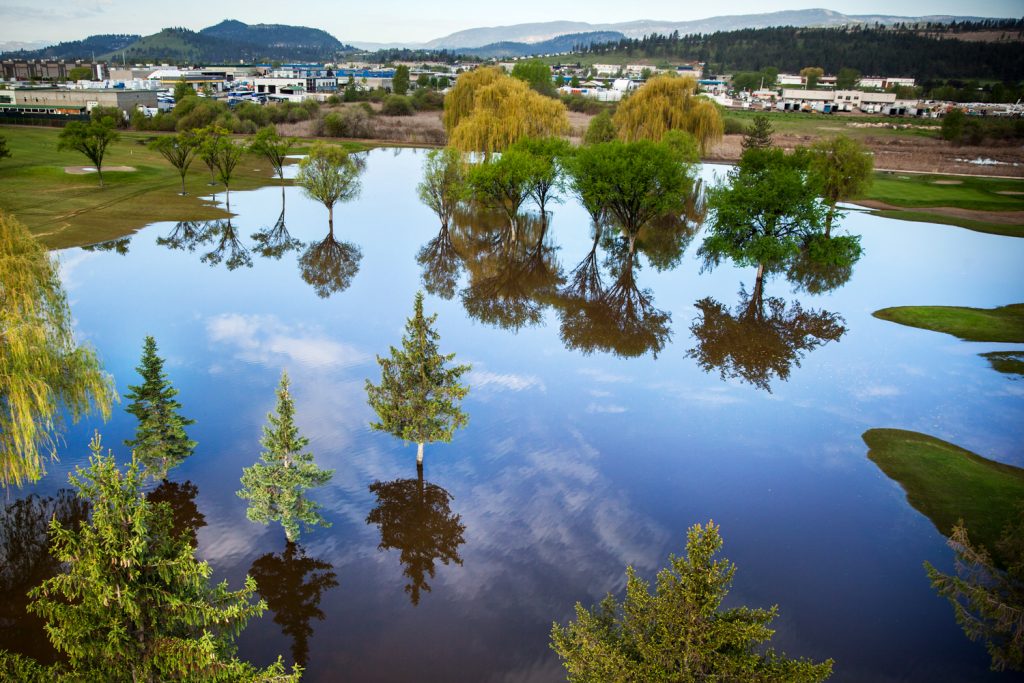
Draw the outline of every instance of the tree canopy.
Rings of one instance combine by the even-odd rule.
[[[303,188],[307,196],[322,203],[329,210],[329,225],[333,232],[333,208],[336,203],[347,201],[356,197],[361,189],[359,179],[362,166],[359,162],[340,147],[317,142],[312,147],[307,157],[300,161],[296,183]]]
[[[642,140],[660,141],[667,131],[682,130],[694,135],[702,152],[706,152],[712,144],[722,138],[724,126],[721,116],[713,102],[696,94],[697,84],[695,78],[670,75],[661,75],[650,79],[638,90],[622,102],[616,110],[613,120],[620,140],[627,142]]]
[[[543,96],[532,90],[522,81],[488,69],[480,69],[460,77],[455,89],[446,98],[445,124],[451,146],[466,152],[481,152],[487,155],[504,150],[522,137],[546,137],[562,135],[568,132],[569,127],[566,109],[561,101]],[[468,76],[481,71],[486,73],[468,81],[469,85],[464,90],[455,92]],[[466,104],[471,94],[472,105]]]
[[[0,213],[0,363],[0,482],[4,487],[37,481],[44,473],[47,456],[54,457],[56,441],[68,416],[73,422],[90,412],[98,412],[104,419],[108,418],[115,395],[111,378],[103,372],[95,353],[87,347],[78,345],[74,337],[71,314],[55,263],[22,223],[10,216]]]
[[[467,425],[468,417],[461,409],[459,404],[470,388],[460,383],[461,376],[472,368],[468,365],[450,365],[456,354],[440,354],[437,344],[440,335],[432,328],[438,315],[423,316],[423,292],[417,292],[414,305],[414,316],[406,321],[406,333],[402,340],[402,348],[390,347],[390,358],[376,357],[381,369],[381,380],[378,386],[367,379],[365,385],[368,402],[378,416],[378,421],[370,424],[371,428],[387,432],[405,441],[418,444],[417,462],[422,464],[424,443],[436,441],[449,442],[455,430]]]
[[[854,198],[864,193],[871,186],[873,166],[873,157],[861,143],[845,136],[840,136],[816,141],[810,148],[809,173],[819,192],[828,207],[828,212],[825,217],[826,237],[830,236],[831,227],[838,214],[836,207],[837,202]]]
[[[110,117],[100,119],[87,122],[77,121],[70,122],[63,128],[58,137],[58,150],[68,149],[79,152],[87,157],[95,167],[99,178],[99,186],[103,188],[102,165],[108,147],[120,137],[115,130],[115,123]]]
[[[465,165],[460,152],[449,147],[427,151],[423,169],[423,178],[417,186],[419,199],[437,214],[443,227],[447,227],[455,210],[467,196],[467,186]]]
[[[775,634],[770,625],[778,613],[777,607],[762,609],[739,607],[722,610],[721,605],[733,580],[736,565],[717,556],[723,546],[718,526],[711,522],[689,528],[685,557],[669,556],[669,567],[658,572],[654,595],[649,592],[649,585],[631,567],[627,567],[625,599],[620,603],[610,594],[598,605],[588,610],[577,602],[574,620],[564,627],[554,623],[551,633],[551,646],[562,659],[571,683],[613,681],[640,683],[713,680],[806,683],[826,680],[831,674],[832,659],[818,664],[804,659],[792,659],[760,647]]]
[[[181,181],[181,196],[186,195],[185,178],[188,170],[195,158],[199,150],[199,141],[196,135],[190,131],[184,131],[173,136],[162,136],[155,139],[151,144],[179,173]]]
[[[250,145],[250,151],[267,159],[274,171],[283,182],[284,179],[283,166],[289,152],[295,145],[295,139],[279,136],[274,125],[268,125],[257,132]]]
[[[545,96],[552,97],[556,95],[556,91],[553,81],[551,66],[539,59],[530,60],[520,60],[515,63],[511,72],[511,76],[525,82],[533,90]]]

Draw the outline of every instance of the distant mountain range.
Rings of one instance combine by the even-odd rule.
[[[717,16],[699,20],[681,22],[646,20],[617,23],[592,24],[584,22],[556,21],[470,29],[432,40],[418,47],[433,49],[475,48],[501,42],[538,43],[567,34],[576,34],[604,31],[620,33],[630,38],[639,38],[654,33],[668,35],[677,30],[681,35],[780,26],[807,27],[835,26],[878,23],[883,24],[931,22],[936,23],[949,23],[953,21],[975,21],[983,18],[978,17],[939,15],[911,17],[883,15],[848,15],[825,9],[808,9],[745,15]]]
[[[677,32],[684,35],[784,26],[817,27],[907,23],[977,21],[982,17],[939,15],[909,17],[890,15],[848,15],[825,9],[810,9],[757,14],[722,16],[683,22],[644,20],[620,23],[591,24],[585,22],[557,21],[468,29],[423,43],[374,43],[354,41],[348,46],[321,29],[272,24],[248,25],[240,21],[227,20],[197,32],[181,28],[168,28],[150,36],[122,35],[100,35],[34,50],[21,49],[0,54],[0,58],[109,59],[137,62],[158,61],[183,63],[257,61],[329,61],[354,49],[373,50],[392,48],[446,50],[482,57],[511,57],[569,51],[577,45]]]
[[[176,63],[331,60],[340,54],[355,51],[353,47],[344,44],[325,31],[313,28],[271,24],[248,25],[237,20],[227,20],[197,32],[182,28],[166,28],[151,36],[121,35],[92,36],[83,40],[64,43],[36,50],[8,52],[0,55],[4,58],[39,59],[90,59],[134,62],[151,61]]]

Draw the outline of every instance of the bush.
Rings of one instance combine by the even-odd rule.
[[[119,128],[123,128],[127,127],[128,123],[125,118],[124,113],[118,107],[100,106],[96,106],[91,109],[90,115],[92,121],[99,121],[105,118],[110,118],[115,126]]]
[[[339,112],[333,112],[323,117],[322,134],[329,137],[347,137],[364,138],[370,134],[370,115],[361,107],[347,107]]]
[[[333,94],[326,98],[326,104],[331,105],[338,105],[342,103],[342,98],[336,94]]]
[[[610,141],[616,139],[617,133],[611,114],[607,109],[593,118],[590,122],[583,139],[584,143],[589,145]]]
[[[411,116],[414,112],[413,104],[409,97],[401,95],[390,95],[383,101],[382,114],[390,116]]]
[[[415,91],[412,97],[412,104],[415,109],[419,111],[431,111],[442,110],[444,106],[444,95],[434,90],[426,88],[420,88]]]
[[[742,135],[746,135],[748,131],[748,127],[740,119],[729,117],[725,117],[723,121],[724,127],[724,134],[729,135],[733,135],[737,134]]]
[[[959,144],[963,136],[966,115],[961,109],[953,109],[944,116],[941,128],[941,134],[944,139]]]
[[[595,115],[607,109],[603,104],[592,98],[577,94],[571,95],[563,96],[562,99],[566,106],[571,111]]]

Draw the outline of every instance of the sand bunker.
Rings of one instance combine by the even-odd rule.
[[[931,182],[932,184],[939,185],[960,185],[964,182],[960,180],[936,180]]]
[[[94,167],[90,166],[69,166],[64,168],[65,173],[70,174],[78,175],[94,173],[98,170]],[[133,172],[137,170],[135,167],[125,166],[109,166],[111,167],[106,167],[102,170],[109,172]]]

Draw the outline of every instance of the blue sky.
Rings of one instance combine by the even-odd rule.
[[[65,0],[61,2],[22,0],[0,0],[0,42],[72,40],[99,33],[153,33],[168,25],[199,29],[231,17],[250,23],[282,23],[322,28],[344,41],[423,42],[468,28],[557,20],[578,20],[592,23],[628,21],[640,19],[691,20],[716,15],[731,15],[822,7],[849,14],[895,14],[911,16],[930,14],[1018,17],[1024,14],[1022,0],[905,0],[898,4],[887,0],[807,0],[739,0],[726,4],[680,3],[673,0],[652,0],[642,3],[625,3],[618,0],[564,0],[558,3],[536,0],[509,2],[392,0],[386,3],[337,3],[324,0],[300,0],[296,2],[253,3],[249,0],[181,0],[171,3],[144,0]]]

